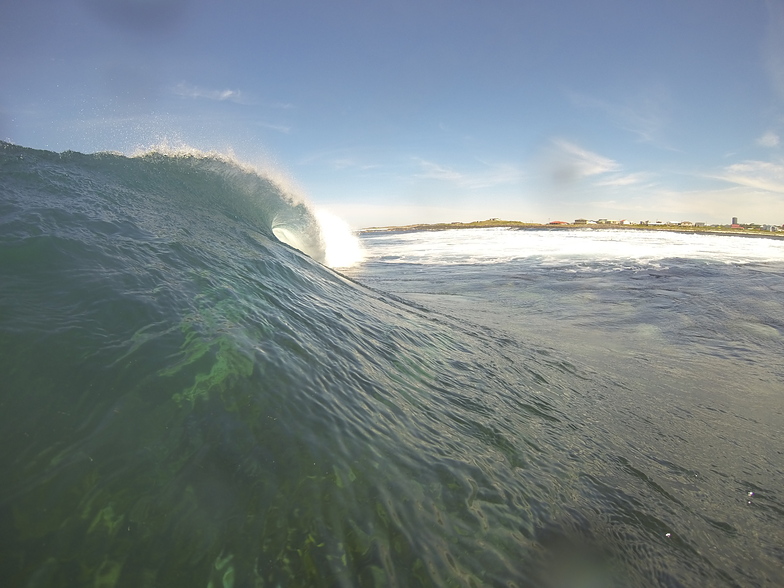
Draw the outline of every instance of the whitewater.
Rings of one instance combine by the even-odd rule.
[[[327,211],[315,211],[279,180],[219,155],[154,151],[136,155],[53,153],[1,143],[0,156],[0,580],[6,586],[237,586],[776,586],[784,583],[784,449],[781,393],[784,388],[784,241],[660,232],[478,229],[411,233],[377,232],[354,237]]]

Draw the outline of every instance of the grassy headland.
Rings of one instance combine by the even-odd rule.
[[[734,227],[718,225],[702,226],[671,224],[633,224],[565,223],[553,224],[531,223],[493,218],[479,221],[404,225],[400,226],[370,227],[362,229],[358,233],[437,231],[460,229],[489,228],[511,228],[521,230],[638,230],[714,234],[724,234],[753,237],[784,238],[784,231],[769,231],[756,226],[740,227]]]
[[[466,223],[460,222],[425,224],[418,224],[398,226],[378,227],[372,227],[361,229],[360,232],[374,232],[385,231],[394,232],[417,231],[432,231],[456,229],[479,228],[493,228],[497,227],[506,228],[535,228],[545,226],[537,223],[526,223],[518,221],[512,221],[497,219],[487,219],[489,220],[474,221]]]

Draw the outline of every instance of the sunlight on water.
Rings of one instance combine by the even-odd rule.
[[[319,224],[326,251],[325,262],[329,267],[336,268],[350,267],[359,263],[364,259],[364,251],[359,239],[351,230],[347,222],[325,209],[319,208],[314,211]]]

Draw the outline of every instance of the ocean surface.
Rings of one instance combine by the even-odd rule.
[[[361,235],[364,260],[348,266],[338,258],[323,221],[285,185],[227,158],[199,153],[149,151],[135,156],[47,152],[0,144],[0,585],[32,587],[491,586],[544,587],[667,586],[780,586],[784,580],[784,240],[628,231],[522,231],[495,229]]]

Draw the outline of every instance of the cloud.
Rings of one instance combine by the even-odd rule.
[[[173,88],[173,94],[183,97],[195,99],[204,99],[216,101],[228,101],[240,104],[249,104],[250,102],[246,95],[238,90],[225,89],[221,90],[215,90],[207,89],[183,83],[179,83]]]
[[[331,149],[310,153],[299,160],[299,164],[304,165],[317,165],[328,166],[337,171],[349,170],[354,171],[364,171],[382,167],[379,163],[367,161],[375,155],[369,149],[355,146],[343,148]]]
[[[265,128],[279,132],[285,134],[289,134],[291,130],[290,126],[276,124],[264,122],[263,121],[259,121],[254,124],[260,127]]]
[[[636,173],[622,175],[614,174],[612,177],[595,182],[595,186],[627,186],[636,185],[648,180],[650,178],[650,174],[640,172]]]
[[[780,138],[777,134],[772,131],[768,131],[757,139],[757,143],[762,146],[767,147],[774,147],[778,146],[780,142]]]
[[[465,176],[459,172],[432,162],[420,159],[419,162],[421,169],[420,173],[416,174],[417,177],[425,179],[431,179],[447,181],[459,183],[465,181]]]
[[[420,171],[414,175],[418,178],[447,182],[461,188],[474,189],[487,188],[500,185],[515,183],[523,177],[520,169],[512,165],[506,164],[492,164],[484,163],[485,170],[470,172],[461,172],[427,160],[417,159]]]
[[[784,216],[784,201],[778,194],[737,185],[726,188],[714,189],[681,190],[665,188],[646,190],[628,197],[585,202],[580,209],[579,215],[591,217],[603,217],[636,220],[686,221],[727,224],[734,215],[745,220],[742,222],[755,222],[775,224],[781,223]]]
[[[578,107],[598,109],[604,113],[614,125],[637,136],[640,142],[649,143],[657,143],[667,148],[662,139],[662,129],[668,118],[667,113],[670,101],[668,93],[660,87],[654,87],[647,90],[642,97],[631,103],[618,103],[600,99],[584,94],[575,92],[570,95],[572,103]]]
[[[330,160],[329,162],[333,167],[334,169],[339,170],[349,169],[363,171],[371,169],[375,169],[381,167],[377,164],[364,163],[351,157],[339,157]]]
[[[734,215],[745,220],[742,222],[755,222],[776,224],[781,223],[784,216],[784,202],[778,195],[766,190],[751,189],[744,186],[731,186],[733,187],[718,190],[662,191],[656,198],[661,207],[675,214],[680,214],[686,219],[728,223]]]
[[[739,185],[772,192],[784,194],[784,164],[760,161],[749,160],[726,167],[716,178]]]
[[[550,172],[553,180],[560,184],[571,183],[587,177],[621,170],[620,164],[613,160],[582,148],[575,144],[561,139],[556,139],[551,142],[557,149],[553,156]]]

